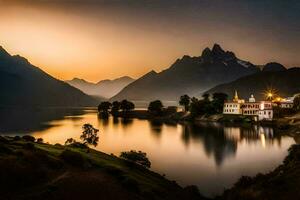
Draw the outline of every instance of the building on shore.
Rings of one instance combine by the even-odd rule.
[[[233,114],[238,115],[242,114],[242,107],[241,109],[242,103],[246,102],[242,99],[239,99],[237,92],[238,91],[235,91],[235,95],[232,101],[228,102],[225,102],[224,105],[223,114]]]
[[[237,91],[235,91],[235,94],[233,100],[224,103],[223,114],[233,115],[237,115],[252,116],[255,121],[260,120],[258,121],[265,120],[272,120],[273,118],[273,111],[272,102],[268,101],[264,101],[258,102],[256,101],[254,96],[252,95],[250,96],[249,101],[246,102],[244,99],[239,99]]]

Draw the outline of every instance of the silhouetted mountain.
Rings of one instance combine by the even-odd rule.
[[[67,81],[66,82],[75,87],[90,95],[98,96],[106,98],[110,98],[115,95],[119,92],[126,86],[135,80],[130,77],[126,76],[112,80],[102,80],[95,84],[94,83],[88,82],[82,79],[74,78],[73,80]]]
[[[300,92],[300,68],[292,68],[282,71],[265,71],[259,72],[255,74],[243,77],[231,82],[219,85],[207,91],[207,93],[222,92],[226,93],[232,98],[234,90],[238,91],[240,97],[248,99],[251,94],[255,95],[256,99],[260,100],[264,99],[264,92],[269,89],[275,90],[277,94],[284,97],[293,95]]]
[[[1,47],[0,48],[0,105],[3,106],[75,106],[92,106],[97,105],[98,102],[93,98],[85,94],[79,90],[69,85],[62,81],[56,79],[46,73],[40,69],[32,65],[24,58],[20,56],[12,56]]]
[[[263,67],[262,71],[285,71],[286,69],[282,64],[274,62],[270,62],[272,63],[268,63]]]
[[[187,94],[193,96],[199,94],[216,85],[234,80],[240,77],[258,72],[260,70],[249,62],[243,61],[237,58],[233,52],[224,51],[219,45],[215,44],[212,49],[207,48],[203,50],[202,55],[198,57],[191,57],[186,55],[179,59],[169,68],[159,73],[153,71],[149,73],[125,87],[122,91],[112,98],[112,100],[130,99],[131,100],[145,100],[147,101],[156,99],[167,100],[178,100],[179,96],[183,94]]]

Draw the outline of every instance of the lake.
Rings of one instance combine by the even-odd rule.
[[[98,117],[96,110],[90,109],[40,109],[0,109],[0,133],[7,135],[19,135],[30,134],[52,144],[58,143],[63,144],[69,138],[73,138],[79,140],[82,125],[88,122],[100,130],[100,138],[99,143],[96,149],[110,154],[119,155],[121,151],[138,150],[146,152],[152,164],[150,169],[161,174],[165,174],[168,179],[174,180],[182,186],[191,185],[197,185],[201,193],[207,196],[213,196],[219,194],[226,188],[230,187],[243,175],[253,176],[259,172],[264,173],[273,169],[281,163],[288,152],[287,151],[290,146],[295,143],[293,138],[286,136],[278,136],[274,130],[270,127],[250,126],[245,127],[224,125],[217,123],[200,123],[196,125],[188,124],[183,125],[177,124],[160,124],[138,119],[126,120],[109,118],[108,120],[104,120]]]

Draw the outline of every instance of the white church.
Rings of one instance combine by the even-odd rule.
[[[247,103],[244,99],[239,99],[237,91],[235,91],[235,93],[234,97],[232,101],[226,102],[224,103],[223,114],[232,115],[240,115],[253,116],[256,121],[266,120],[270,121],[273,120],[273,111],[272,102],[270,101],[262,101],[258,102],[256,101],[254,96],[252,94]]]

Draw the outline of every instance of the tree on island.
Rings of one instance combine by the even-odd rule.
[[[95,128],[90,124],[84,124],[82,128],[83,129],[82,136],[81,134],[80,138],[83,142],[84,145],[93,145],[95,148],[98,144],[99,139],[98,134],[99,130]]]
[[[100,114],[105,117],[108,117],[110,108],[111,108],[112,104],[110,102],[106,101],[102,102],[101,102],[98,107],[98,110],[99,114]]]
[[[122,113],[126,113],[130,111],[135,109],[135,106],[133,102],[126,100],[122,100],[120,104],[120,109],[124,112]]]
[[[183,95],[180,97],[179,104],[182,106],[184,106],[185,110],[186,113],[189,109],[190,104],[191,100],[191,99],[188,95]]]
[[[160,100],[157,100],[150,102],[148,107],[148,111],[152,114],[157,115],[161,115],[163,110],[163,106],[164,107],[161,101]]]
[[[121,107],[121,103],[117,101],[114,101],[112,104],[111,113],[113,116],[117,116]]]

